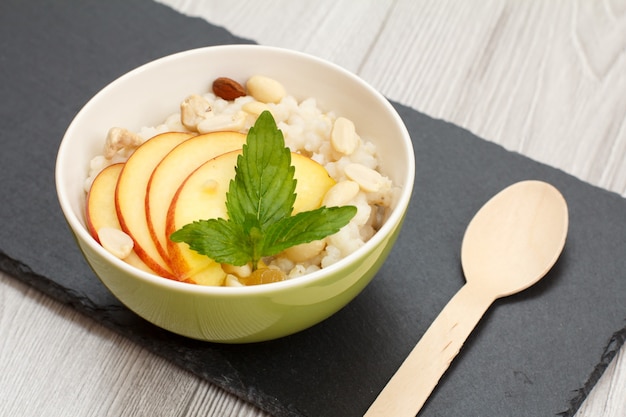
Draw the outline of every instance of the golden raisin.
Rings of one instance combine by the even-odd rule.
[[[286,274],[279,269],[269,268],[260,268],[252,272],[252,274],[247,277],[243,278],[239,278],[239,281],[245,285],[256,285],[269,283],[282,281],[286,279]]]

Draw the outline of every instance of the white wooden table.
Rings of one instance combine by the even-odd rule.
[[[434,117],[453,122],[490,141],[563,170],[593,184],[626,196],[626,0],[426,0],[338,0],[257,2],[252,0],[159,0],[184,13],[202,17],[239,35],[266,45],[281,46],[306,52],[328,59],[358,74],[388,97]],[[152,354],[85,317],[0,272],[0,416],[238,416],[265,416],[266,414]],[[579,411],[576,417],[626,417],[626,354],[621,350]]]

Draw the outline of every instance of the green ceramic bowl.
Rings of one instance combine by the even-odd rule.
[[[363,290],[383,264],[397,237],[411,196],[415,171],[412,144],[406,128],[398,114],[384,97],[356,76],[330,63],[304,54],[282,49],[252,45],[229,45],[196,49],[168,56],[146,64],[117,79],[94,96],[77,115],[68,128],[59,149],[56,166],[56,185],[61,208],[84,256],[104,285],[128,308],[151,323],[175,333],[200,340],[227,343],[244,343],[274,339],[303,330],[327,318],[342,308]],[[178,104],[190,93],[206,91],[211,79],[226,75],[236,79],[244,79],[255,74],[263,74],[281,81],[289,93],[299,99],[315,96],[320,107],[352,119],[360,133],[377,144],[383,172],[402,188],[388,220],[372,239],[354,253],[329,267],[302,277],[277,283],[246,287],[206,287],[169,280],[134,268],[107,252],[90,235],[85,224],[85,194],[83,186],[91,158],[102,153],[103,137],[111,126],[123,126],[132,130],[158,124],[178,108]]]

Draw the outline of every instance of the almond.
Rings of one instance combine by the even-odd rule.
[[[230,101],[242,96],[245,96],[246,94],[244,87],[236,81],[226,77],[218,77],[213,83],[212,88],[215,95],[225,100]]]

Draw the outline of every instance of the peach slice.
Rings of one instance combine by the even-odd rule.
[[[114,196],[119,175],[124,165],[120,163],[111,165],[101,171],[95,178],[87,196],[86,205],[86,219],[87,227],[91,235],[99,242],[98,231],[105,228],[121,229],[116,210]],[[154,273],[137,255],[134,250],[123,260],[131,265],[147,272]]]
[[[225,202],[230,181],[235,175],[235,168],[240,151],[234,151],[219,156],[203,164],[186,179],[175,195],[168,211],[166,230],[168,236],[185,225],[197,220],[215,218],[227,218]],[[295,168],[296,188],[297,197],[294,206],[294,214],[303,211],[313,210],[319,207],[325,194],[335,183],[323,166],[309,158],[292,152],[292,164]],[[201,274],[204,282],[215,282],[215,285],[221,285],[225,277],[224,273],[211,259],[192,250],[184,243],[176,243],[169,240],[167,245],[171,267],[175,274],[185,280],[195,281],[194,276]],[[209,269],[214,275],[210,276]]]
[[[222,132],[215,132],[196,136],[185,141],[171,150],[155,168],[148,183],[145,204],[145,208],[149,229],[153,240],[162,257],[168,260],[167,246],[166,221],[168,209],[177,190],[187,177],[202,164],[222,154],[242,148],[246,141],[246,134],[235,132],[226,131]]]
[[[193,136],[189,133],[177,132],[168,132],[151,138],[137,148],[126,162],[120,174],[115,191],[115,204],[118,217],[122,230],[132,237],[134,241],[134,250],[144,263],[159,275],[168,278],[175,278],[167,262],[161,255],[152,239],[146,216],[145,205],[147,186],[153,171],[160,161],[176,146]]]

